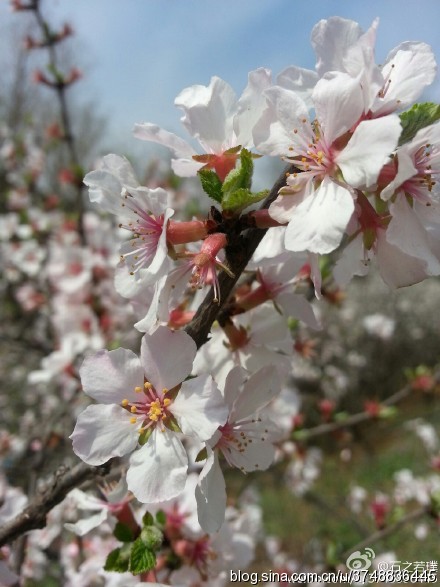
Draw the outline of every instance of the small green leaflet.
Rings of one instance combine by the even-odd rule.
[[[153,551],[147,547],[141,538],[138,538],[132,545],[129,563],[129,570],[135,575],[137,575],[148,571],[154,568],[156,564],[156,557]]]
[[[434,123],[440,119],[440,105],[430,102],[426,102],[424,103],[416,104],[409,110],[400,114],[400,117],[402,125],[402,131],[399,142],[399,146],[400,146],[412,140],[419,130]]]
[[[208,169],[202,169],[198,171],[198,175],[201,181],[202,187],[206,194],[219,203],[221,204],[223,195],[222,190],[222,183],[215,171]]]

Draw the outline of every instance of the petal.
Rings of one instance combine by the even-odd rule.
[[[317,190],[297,207],[294,215],[287,227],[285,240],[286,248],[293,251],[302,251],[307,250],[313,253],[325,254],[334,250],[339,246],[348,223],[354,211],[353,197],[349,191],[326,177]]]
[[[330,145],[339,137],[348,131],[359,119],[363,113],[364,107],[364,102],[362,88],[359,79],[352,77],[346,73],[334,72],[317,83],[312,96],[317,117],[322,128],[323,134],[328,145]]]
[[[370,187],[375,183],[383,166],[389,159],[391,154],[397,146],[398,141],[401,131],[401,124],[398,115],[390,115],[377,119],[364,121],[359,124],[348,144],[336,158],[336,162],[341,169],[346,182],[354,187]]]
[[[123,186],[135,188],[139,185],[131,165],[126,158],[111,154],[106,156],[102,159],[101,168],[93,171],[87,174],[83,181],[89,188],[89,193],[90,201],[98,204],[104,209],[115,214],[120,214],[121,210],[121,193]]]
[[[311,38],[311,43],[317,56],[316,70],[320,76],[329,71],[343,70],[343,58],[348,48],[354,44],[362,36],[362,30],[359,24],[354,21],[335,16],[325,20],[321,20],[313,27]]]
[[[289,148],[294,144],[295,138],[294,129],[299,129],[311,138],[312,132],[310,125],[308,123],[308,108],[301,98],[292,91],[286,89],[275,85],[264,92],[267,99],[267,106],[259,120],[256,124],[253,131],[253,136],[255,147],[262,152],[270,156],[289,155]],[[307,121],[306,125],[302,122],[303,118]]]
[[[432,251],[427,232],[414,211],[408,204],[406,197],[400,195],[390,207],[392,218],[387,230],[386,235],[387,242],[397,247],[403,252],[413,257],[423,260],[426,266],[427,275],[440,275],[440,262]]]
[[[234,403],[229,420],[236,422],[253,415],[258,411],[263,408],[275,397],[281,392],[280,383],[277,370],[274,366],[270,365],[260,369],[256,372],[246,381],[240,394]]]
[[[123,456],[133,451],[138,443],[138,434],[135,425],[130,423],[130,414],[120,406],[114,405],[90,405],[79,416],[74,431],[70,436],[73,444],[73,451],[87,464],[96,466],[107,462],[110,458]]]
[[[346,286],[354,275],[361,276],[368,275],[369,265],[364,259],[364,249],[362,232],[344,248],[340,257],[336,263],[333,271],[333,275],[337,284],[342,287]]]
[[[185,140],[172,133],[169,132],[152,123],[142,123],[140,124],[135,124],[134,131],[133,133],[136,138],[156,143],[164,146],[170,149],[173,153],[174,157],[179,158],[190,158],[197,153]]]
[[[185,113],[181,120],[188,131],[192,136],[198,139],[200,143],[208,153],[218,153],[235,145],[230,144],[233,131],[232,127],[237,101],[235,93],[229,84],[217,77],[212,77],[209,86],[194,85],[183,90],[175,100],[175,105],[183,109]]]
[[[420,259],[412,257],[406,254],[397,247],[387,242],[384,231],[379,231],[376,254],[379,265],[379,270],[382,278],[387,285],[392,288],[397,288],[404,287],[418,283],[427,278],[426,263]]]
[[[386,86],[385,98],[377,98],[372,108],[375,116],[381,115],[408,107],[419,98],[425,88],[434,81],[437,67],[435,57],[431,47],[425,43],[407,41],[399,45],[390,52],[382,69],[382,73]],[[391,79],[391,83],[386,82]]]
[[[86,518],[79,520],[75,523],[65,523],[64,526],[66,529],[74,533],[79,536],[83,536],[93,529],[98,527],[107,519],[108,515],[108,509],[101,509],[99,512]]]
[[[197,175],[198,170],[203,167],[203,163],[199,163],[191,159],[185,159],[181,158],[179,159],[172,159],[171,164],[174,173],[180,177],[193,177]]]
[[[217,429],[226,422],[228,415],[228,410],[225,404],[221,393],[211,376],[207,375],[203,375],[184,382],[170,410],[176,418],[183,433],[191,436],[195,436],[201,440],[206,440],[210,439]]]
[[[124,398],[136,397],[134,391],[135,387],[144,385],[144,374],[140,360],[131,350],[121,348],[112,351],[102,350],[92,356],[86,357],[79,371],[84,392],[94,399],[104,404],[119,404]]]
[[[150,335],[145,335],[142,340],[141,351],[141,361],[147,378],[159,392],[163,388],[171,389],[183,381],[191,372],[193,363],[197,350],[194,340],[187,334],[183,331],[173,331],[166,327],[160,326]]]
[[[133,453],[130,459],[130,466],[127,472],[127,482],[128,488],[141,503],[155,503],[171,499],[179,495],[184,489],[187,476],[188,461],[186,452],[177,435],[165,428],[162,432],[157,426],[147,443],[138,450]]]
[[[263,93],[265,89],[269,88],[271,84],[271,74],[270,70],[263,68],[256,69],[248,74],[248,84],[238,101],[237,106],[237,113],[234,118],[234,128],[237,144],[250,149],[253,145],[252,130],[258,120],[266,107],[266,99]]]
[[[312,96],[312,92],[318,80],[318,74],[314,71],[295,66],[290,66],[281,72],[277,77],[277,85],[289,90],[294,91],[304,102],[309,108],[313,108]]]
[[[217,453],[207,445],[208,457],[204,466],[201,472],[195,493],[197,503],[198,517],[200,525],[204,531],[211,534],[217,532],[223,524],[225,515],[227,494],[224,477],[219,463]]]
[[[231,451],[228,455],[228,461],[234,466],[241,470],[248,472],[259,470],[265,470],[272,464],[275,454],[274,446],[268,441],[261,441],[253,439],[252,443],[248,445],[244,451],[240,452],[236,450]]]
[[[313,307],[304,295],[295,294],[290,292],[283,292],[276,296],[276,302],[281,308],[285,315],[298,319],[311,328],[319,331],[322,327],[316,317],[314,312]]]

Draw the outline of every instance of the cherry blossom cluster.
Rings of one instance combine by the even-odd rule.
[[[436,65],[432,50],[424,43],[403,43],[392,50],[382,66],[376,64],[374,54],[377,20],[365,34],[356,23],[338,18],[318,22],[311,35],[317,58],[316,72],[292,66],[279,74],[274,84],[270,70],[260,69],[250,73],[247,85],[239,99],[226,81],[214,76],[208,86],[195,85],[182,91],[174,102],[183,112],[182,122],[191,137],[199,141],[201,154],[181,138],[149,122],[135,125],[135,137],[163,145],[171,149],[173,171],[183,177],[199,176],[204,191],[218,203],[207,218],[180,221],[165,189],[141,187],[128,160],[116,155],[105,156],[99,169],[85,175],[91,203],[117,216],[120,228],[130,232],[130,239],[121,246],[115,285],[121,295],[146,308],[135,325],[143,334],[140,359],[129,350],[102,351],[85,361],[80,372],[85,393],[98,402],[81,413],[72,436],[74,451],[86,462],[97,465],[115,457],[127,457],[127,488],[143,503],[154,503],[180,495],[187,477],[189,447],[198,446],[196,462],[204,461],[196,488],[199,522],[207,532],[216,532],[223,523],[226,497],[221,461],[244,471],[267,468],[273,460],[276,423],[265,420],[266,407],[292,372],[292,338],[287,319],[294,317],[313,329],[321,328],[317,312],[305,295],[312,279],[317,298],[321,296],[320,256],[339,253],[333,272],[336,283],[347,284],[353,275],[365,275],[370,260],[376,257],[383,280],[392,287],[408,285],[440,273],[437,184],[439,123],[434,121],[412,131],[401,111],[407,110],[435,78]],[[213,286],[212,304],[223,305],[218,273],[234,278],[233,247],[237,235],[251,224],[269,229],[248,264],[249,280],[240,280],[210,338],[200,349],[181,328],[192,319],[203,295]],[[290,166],[284,184],[267,209],[244,211],[266,195],[252,193],[251,184],[254,156],[282,157]]]

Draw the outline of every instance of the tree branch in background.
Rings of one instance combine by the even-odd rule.
[[[98,467],[92,467],[82,463],[75,466],[71,469],[60,469],[53,477],[52,481],[48,483],[48,487],[41,495],[36,497],[24,510],[24,511],[2,527],[0,529],[0,547],[16,539],[23,534],[31,530],[40,529],[45,527],[47,522],[46,517],[49,512],[57,505],[62,502],[68,493],[74,488],[79,486],[86,481],[109,474],[111,466],[111,460],[109,462]]]

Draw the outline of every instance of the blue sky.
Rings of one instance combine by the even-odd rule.
[[[397,0],[317,0],[309,3],[290,0],[42,0],[43,10],[52,23],[70,22],[76,31],[79,45],[78,66],[84,69],[86,75],[75,90],[83,99],[96,101],[98,111],[108,119],[108,145],[116,144],[137,150],[146,146],[130,136],[135,122],[151,121],[180,134],[180,111],[173,106],[173,99],[183,88],[196,83],[207,85],[212,75],[217,75],[228,81],[239,94],[246,84],[248,71],[261,66],[269,67],[275,74],[292,64],[313,68],[315,61],[309,38],[312,27],[318,20],[336,15],[357,20],[365,30],[377,15],[380,19],[376,56],[379,63],[395,45],[404,40],[422,40],[430,44],[440,60],[440,2],[436,0],[407,1]],[[0,2],[0,32],[22,16],[10,13],[6,2]],[[437,81],[426,97],[438,101],[440,85]]]

